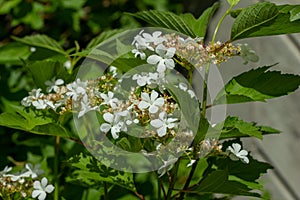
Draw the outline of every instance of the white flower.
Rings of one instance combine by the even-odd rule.
[[[160,97],[159,99],[158,97],[158,93],[154,90],[152,90],[150,97],[149,94],[144,92],[141,93],[141,97],[142,101],[139,102],[138,107],[139,109],[143,110],[147,108],[148,108],[149,112],[152,114],[156,113],[159,109],[159,106],[162,106],[164,103],[164,98]]]
[[[192,159],[190,162],[190,163],[187,164],[187,167],[189,167],[193,165],[193,164],[197,161]]]
[[[71,68],[71,61],[70,60],[68,60],[65,62],[64,63],[63,65],[67,70]]]
[[[45,101],[43,99],[39,99],[37,100],[32,102],[32,105],[37,109],[46,109],[47,105]]]
[[[162,32],[160,31],[156,31],[152,33],[152,35],[148,33],[144,33],[141,35],[145,38],[146,42],[152,43],[151,42],[155,44],[153,45],[157,45],[160,44],[165,41],[168,41],[165,38],[161,37]]]
[[[46,81],[45,84],[46,85],[48,86],[46,90],[46,91],[50,93],[53,89],[54,92],[57,92],[60,85],[64,84],[64,81],[61,79],[57,79],[56,81],[54,76],[51,81],[49,80]]]
[[[179,88],[180,89],[184,91],[187,91],[188,87],[189,86],[185,83],[181,82],[181,84],[180,82],[178,86]]]
[[[147,63],[155,65],[157,65],[157,70],[160,74],[161,73],[165,72],[166,68],[173,69],[175,66],[174,60],[171,58],[174,56],[176,49],[172,47],[167,49],[164,45],[160,44],[156,47],[155,52],[159,55],[152,55],[147,58]]]
[[[179,158],[176,158],[172,155],[170,155],[166,161],[163,161],[163,165],[158,169],[158,174],[160,174],[159,178],[160,177],[163,176],[166,172],[172,169],[174,164],[178,159]]]
[[[252,62],[256,62],[260,59],[259,58],[254,50],[252,50],[248,44],[237,44],[239,45],[241,49],[241,53],[240,55],[243,59],[244,60],[244,64],[246,64],[250,61]]]
[[[27,163],[25,166],[25,168],[28,170],[22,174],[22,177],[30,177],[34,179],[38,177],[38,174],[34,171],[40,172],[39,168],[37,168],[35,167],[34,169],[32,165]]]
[[[34,47],[30,47],[30,51],[33,52],[37,51],[36,50],[36,48]]]
[[[22,99],[21,104],[26,107],[28,107],[32,105],[33,101],[38,101],[36,100],[40,99],[44,97],[44,95],[41,91],[43,90],[40,88],[36,89],[33,89],[30,93],[29,91],[29,96]]]
[[[69,90],[66,94],[67,96],[72,97],[72,99],[76,101],[78,97],[85,95],[86,93],[87,82],[86,81],[82,81],[78,78],[77,80],[67,85],[67,89]]]
[[[50,184],[51,185],[47,185],[48,183],[48,182],[47,178],[43,177],[41,181],[36,181],[33,183],[33,187],[34,189],[32,193],[32,198],[38,198],[38,200],[44,200],[46,198],[47,194],[47,193],[51,193],[54,189],[54,186]]]
[[[90,111],[95,110],[99,107],[97,106],[91,107],[89,104],[88,97],[87,95],[83,95],[85,96],[83,97],[81,103],[80,101],[81,105],[81,110],[78,115],[78,118],[82,117],[85,114]]]
[[[6,174],[12,170],[12,167],[5,166],[5,168],[1,171],[0,172],[0,178],[1,176]]]
[[[117,68],[114,66],[110,66],[109,68],[109,72],[111,72],[113,77],[117,76]]]
[[[135,36],[133,41],[132,44],[133,45],[135,45],[137,50],[144,50],[148,49],[152,51],[154,51],[153,47],[151,47],[149,42],[147,42],[147,40],[141,36],[141,35],[143,31],[143,29],[139,34]]]
[[[147,73],[135,74],[133,75],[132,79],[137,81],[137,84],[140,86],[145,86],[146,84],[150,85],[154,82],[157,81],[158,77],[158,73],[153,73],[149,72],[151,73]]]
[[[244,162],[248,164],[249,162],[248,156],[247,158],[248,152],[245,150],[241,150],[241,145],[238,143],[233,143],[231,148],[231,146],[230,145],[227,149],[228,151],[232,153],[231,155],[230,153],[230,157],[232,160],[236,160],[240,159]]]
[[[159,137],[161,137],[165,136],[167,132],[167,128],[169,128],[170,129],[175,127],[176,123],[173,123],[179,119],[175,118],[167,118],[167,113],[165,112],[161,112],[159,115],[159,119],[155,119],[150,122],[151,126],[154,126],[152,127],[157,128],[157,133]]]
[[[146,54],[141,50],[137,49],[134,49],[131,51],[134,55],[136,59],[138,56],[143,60],[146,58]]]
[[[110,129],[113,138],[116,139],[119,137],[119,133],[122,131],[126,131],[127,129],[126,125],[125,124],[121,119],[122,116],[121,115],[117,113],[114,115],[110,113],[106,113],[103,115],[103,119],[109,123],[105,123],[101,124],[100,129],[101,131],[107,133]]]
[[[113,108],[116,108],[118,105],[119,100],[116,98],[112,98],[114,97],[114,93],[110,91],[109,90],[107,94],[101,93],[100,92],[100,96],[103,100],[104,101],[100,104],[103,105],[109,105]]]

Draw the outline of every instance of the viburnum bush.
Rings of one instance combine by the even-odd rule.
[[[81,199],[229,199],[235,196],[263,197],[264,188],[259,179],[267,170],[273,168],[270,164],[256,160],[243,146],[242,137],[255,137],[261,139],[266,134],[279,133],[276,129],[244,121],[235,116],[226,116],[226,110],[222,110],[225,119],[216,122],[212,109],[228,104],[261,101],[286,95],[296,90],[300,84],[300,76],[292,74],[283,74],[279,71],[271,70],[273,64],[255,68],[234,77],[224,85],[222,81],[223,87],[213,98],[210,94],[210,86],[208,81],[211,69],[221,67],[222,63],[234,57],[241,57],[246,64],[258,61],[258,57],[248,44],[234,41],[247,38],[300,32],[300,5],[277,5],[267,2],[254,4],[247,7],[234,10],[239,1],[228,0],[229,8],[219,21],[210,42],[205,41],[208,25],[219,4],[215,4],[209,8],[196,20],[191,14],[174,15],[174,13],[155,10],[127,14],[144,21],[156,27],[113,31],[96,38],[89,43],[86,49],[82,49],[77,45],[75,49],[64,50],[58,42],[44,35],[34,35],[14,39],[20,43],[28,45],[28,56],[23,61],[36,86],[18,102],[3,101],[5,112],[0,115],[0,125],[14,129],[54,138],[53,155],[49,156],[49,152],[42,152],[53,159],[42,159],[42,168],[34,168],[29,164],[25,164],[25,169],[6,167],[0,173],[0,196],[5,199],[37,199],[42,200],[47,198],[62,199],[74,198]],[[228,14],[234,18],[229,41],[221,42],[216,40],[219,27]],[[51,183],[44,177],[41,169],[45,169]]]

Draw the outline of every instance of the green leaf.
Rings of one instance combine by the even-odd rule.
[[[14,0],[6,1],[2,0],[4,1],[0,1],[0,13],[1,15],[5,14],[9,14],[10,10],[14,8],[15,6],[16,8],[21,1],[22,3],[22,0]]]
[[[279,13],[277,8],[275,4],[267,2],[263,2],[265,3],[258,3],[250,6],[242,10],[240,14],[237,17],[232,26],[231,35],[231,40],[235,40],[247,37],[248,34],[256,30],[261,26],[266,23],[274,19]]]
[[[8,102],[7,100],[1,99],[5,106],[4,112],[0,114],[0,126],[3,126],[24,131],[42,135],[48,135],[66,137],[71,137],[76,138],[76,136],[72,135],[66,131],[63,127],[55,123],[51,117],[44,115],[39,115],[30,109],[26,109],[22,106],[20,106],[13,102]]]
[[[228,3],[232,6],[233,6],[237,5],[240,1],[241,0],[227,0]]]
[[[193,31],[197,37],[205,37],[209,24],[214,14],[218,8],[219,8],[220,4],[219,2],[216,3],[214,3],[213,6],[212,6],[204,11],[202,15],[197,19],[195,19],[193,15],[189,13],[185,14],[182,15],[182,16],[185,21]]]
[[[106,39],[110,38],[125,31],[124,29],[115,29],[113,30],[108,30],[103,32],[99,35],[92,39],[88,44],[86,48],[87,49],[92,49],[99,45],[101,43],[105,41],[106,41]]]
[[[264,100],[286,95],[294,91],[299,87],[300,83],[300,76],[291,74],[283,74],[279,71],[266,71],[272,66],[264,66],[264,67],[253,69],[247,72],[245,72],[231,79],[225,86],[218,94],[215,99],[214,104],[228,104],[245,102],[258,101],[266,101]]]
[[[1,47],[0,48],[0,64],[23,64],[22,61],[23,60],[27,59],[31,53],[29,47],[19,43],[13,42]]]
[[[82,183],[80,184],[85,184],[91,187],[99,186],[100,182],[105,182],[122,187],[131,191],[136,191],[134,183],[133,174],[116,170],[108,167],[102,164],[95,158],[89,155],[85,155],[81,154],[71,158],[68,162],[70,163],[72,167],[76,168],[73,173],[73,178],[70,178],[66,181],[72,182],[76,181]]]
[[[300,19],[300,6],[297,6],[293,8],[290,12],[291,16],[290,17],[290,21],[295,21]]]
[[[200,119],[200,112],[198,100],[194,99],[196,98],[191,98],[189,94],[178,88],[174,86],[175,84],[170,81],[169,82],[166,86],[168,90],[176,100],[179,105],[180,109],[189,129],[193,131],[194,134],[196,134],[198,130]],[[178,83],[178,79],[177,81],[177,85]]]
[[[263,162],[258,161],[253,159],[250,155],[246,156],[249,158],[249,162],[250,163],[246,164],[240,161],[232,161],[231,159],[227,158],[218,158],[215,162],[214,164],[218,167],[219,170],[227,170],[230,175],[233,175],[244,180],[249,181],[255,182],[258,178],[259,179],[262,174],[266,173],[268,169],[272,169],[273,168],[270,164]]]
[[[154,10],[149,10],[151,11],[146,11],[138,12],[134,14],[129,14],[146,22],[152,25],[178,31],[179,32],[194,38],[196,35],[189,25],[184,19],[184,18],[175,14],[171,12],[162,11]]]
[[[189,192],[195,192],[200,194],[211,193],[219,193],[224,194],[239,195],[252,196],[259,197],[260,195],[256,193],[252,192],[250,192],[251,188],[250,188],[245,185],[241,183],[236,181],[232,181],[228,180],[229,176],[228,171],[224,170],[217,170],[212,172],[207,176],[203,179],[201,180],[199,185],[193,188],[193,190]]]
[[[66,53],[58,42],[51,38],[46,35],[45,35],[35,34],[37,35],[27,36],[23,38],[19,38],[14,36],[11,37],[15,40],[22,43],[26,44],[30,46],[40,47],[45,48],[50,50],[55,51],[62,54],[67,55],[67,53]]]
[[[282,6],[278,6],[279,12],[282,13],[286,14],[289,13],[290,15],[290,21],[292,22],[300,19],[300,5],[280,5]]]
[[[299,5],[287,5],[277,6],[271,3],[266,2],[264,3],[259,3],[248,7],[242,10],[238,15],[232,27],[231,34],[231,40],[243,39],[244,38],[263,36],[277,35],[281,34],[300,33],[300,20],[298,20],[300,17],[299,11],[300,7]]]
[[[234,117],[228,116],[225,121],[225,122],[219,125],[223,126],[220,137],[219,138],[220,140],[225,139],[231,138],[248,137],[255,137],[261,139],[262,139],[262,135],[267,134],[279,133],[281,132],[277,130],[270,127],[262,126],[257,126],[256,123],[252,123],[246,122],[242,120],[239,120],[238,117]],[[215,128],[219,127],[218,126],[217,124]]]
[[[42,89],[45,90],[46,88],[45,81],[50,80],[54,77],[56,77],[56,79],[60,78],[67,82],[73,79],[74,78],[70,75],[69,75],[65,67],[60,62],[48,61],[35,61],[37,62],[29,63],[27,66],[28,71],[30,72],[34,80],[37,87]]]

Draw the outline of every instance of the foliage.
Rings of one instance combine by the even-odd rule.
[[[1,187],[0,197],[10,199],[21,199],[23,194],[32,195],[29,199],[54,191],[51,195],[56,199],[214,199],[216,193],[225,198],[236,196],[261,197],[264,190],[259,178],[273,167],[269,164],[256,160],[243,147],[243,137],[253,137],[262,139],[264,135],[280,133],[276,129],[243,120],[236,116],[228,116],[221,122],[213,124],[208,120],[207,109],[220,104],[232,104],[267,100],[287,95],[297,90],[300,84],[300,76],[272,70],[273,65],[257,67],[234,77],[221,89],[211,105],[207,105],[208,81],[211,64],[219,65],[234,56],[245,58],[245,62],[257,60],[254,52],[247,47],[231,42],[252,37],[300,33],[300,5],[278,5],[268,2],[258,3],[233,11],[239,0],[228,0],[229,8],[220,20],[210,42],[206,42],[208,26],[220,3],[213,5],[196,18],[190,13],[181,14],[175,13],[180,5],[166,1],[157,2],[147,1],[72,1],[0,1],[0,16],[6,19],[0,24],[11,23],[13,27],[5,29],[1,35],[0,57],[2,93],[1,98],[0,131],[5,149],[0,159],[4,170],[0,172]],[[215,41],[220,25],[226,16],[231,14],[234,19],[229,40],[223,43]],[[28,175],[28,162],[39,163],[52,184],[47,188],[46,180],[36,183],[36,176]],[[202,95],[203,99],[199,100],[193,88],[193,74],[202,67],[205,72]],[[11,196],[7,183],[20,184],[25,181],[33,188],[16,191]],[[149,24],[165,29],[130,29]],[[5,167],[11,162],[16,165],[13,169]],[[10,144],[17,148],[9,149]],[[110,67],[103,70],[103,65]]]

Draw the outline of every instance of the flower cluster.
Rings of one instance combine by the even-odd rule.
[[[228,42],[224,43],[219,42],[212,43],[205,45],[201,39],[197,38],[184,38],[176,34],[167,34],[163,35],[161,31],[155,31],[152,35],[143,31],[141,31],[134,39],[132,44],[136,47],[132,51],[135,55],[135,57],[139,57],[142,59],[146,59],[147,63],[157,65],[157,71],[160,73],[164,72],[167,68],[172,69],[176,66],[174,60],[178,63],[183,67],[189,70],[197,68],[201,68],[207,63],[219,64],[234,56],[241,55],[241,54],[245,55],[245,51],[241,52],[244,48],[240,44],[235,47],[233,44]],[[247,56],[241,56],[244,58],[249,60]],[[251,53],[255,55],[255,54],[252,50]],[[147,53],[149,55],[147,58]],[[250,60],[255,61],[255,59]]]
[[[174,74],[172,70],[178,65],[192,71],[196,68],[200,68],[207,63],[213,63],[218,64],[225,61],[229,57],[239,55],[241,48],[233,46],[231,43],[223,43],[217,42],[212,44],[204,45],[200,39],[184,38],[175,34],[164,34],[160,31],[156,31],[151,34],[142,31],[134,37],[132,44],[133,48],[131,52],[134,57],[144,60],[147,64],[147,69],[143,68],[142,69],[136,68],[133,74],[130,71],[122,76],[118,72],[116,67],[110,66],[103,75],[94,80],[88,80],[84,81],[79,78],[72,82],[67,84],[61,79],[53,79],[45,82],[47,88],[44,94],[41,88],[32,90],[21,102],[25,107],[33,107],[38,110],[44,110],[49,109],[61,115],[67,112],[77,113],[77,119],[83,118],[90,111],[98,112],[100,114],[99,123],[99,134],[104,134],[109,136],[113,140],[118,140],[123,137],[133,129],[136,137],[143,138],[151,138],[157,150],[164,148],[162,144],[167,144],[172,138],[174,143],[173,147],[168,147],[167,151],[172,152],[172,156],[161,158],[163,164],[159,170],[161,174],[170,169],[170,165],[175,161],[179,154],[185,153],[191,161],[188,166],[194,164],[196,160],[212,151],[217,153],[221,153],[221,147],[216,139],[207,139],[202,141],[198,149],[191,149],[190,143],[182,141],[192,141],[194,135],[188,127],[181,128],[181,112],[179,103],[173,93],[168,86],[170,84],[188,95],[191,101],[198,101],[195,93],[187,81],[177,77],[174,83]],[[229,149],[231,157],[234,155],[247,163],[247,158],[244,150],[241,151],[235,144]],[[44,188],[46,181],[44,180],[39,187]],[[137,127],[144,129],[136,133]]]
[[[35,198],[42,200],[46,199],[47,193],[53,193],[54,189],[53,185],[49,184],[48,186],[48,181],[46,177],[42,177],[41,182],[39,179],[40,175],[44,173],[37,164],[34,168],[31,164],[25,164],[25,168],[20,172],[14,173],[9,173],[12,171],[12,167],[5,167],[0,173],[0,196],[6,199],[11,199],[15,196],[19,196],[22,198],[26,198],[30,197]]]

